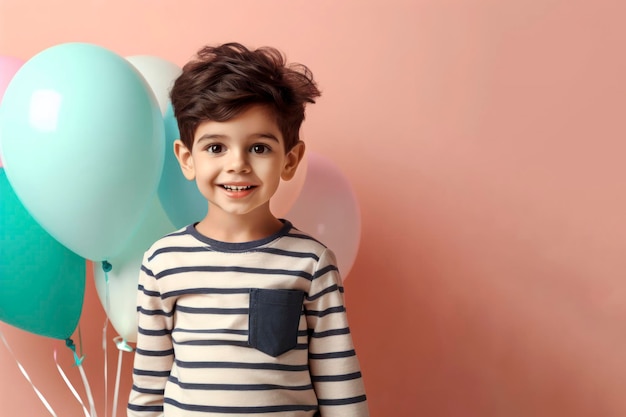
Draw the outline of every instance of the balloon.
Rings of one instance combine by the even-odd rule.
[[[85,285],[85,260],[63,246],[47,233],[29,214],[23,206],[9,183],[4,168],[0,169],[0,320],[19,328],[39,335],[61,339],[69,338],[77,326],[82,310]]]
[[[361,235],[361,219],[359,206],[355,195],[348,180],[331,160],[309,151],[307,175],[299,197],[287,216],[297,228],[309,233],[314,237],[328,246],[336,255],[339,269],[344,279],[348,276],[357,254]]]
[[[5,91],[5,90],[14,75],[23,64],[25,62],[20,59],[13,57],[0,55],[0,104]],[[2,160],[2,153],[0,149],[0,167],[3,167]]]
[[[279,218],[285,217],[296,201],[302,189],[306,178],[308,165],[308,158],[305,156],[300,163],[294,176],[291,180],[287,181],[281,180],[277,191],[270,201],[270,207],[273,214]]]
[[[120,336],[130,342],[136,342],[137,332],[137,299],[138,277],[144,253],[156,240],[175,229],[168,219],[155,195],[152,199],[148,213],[135,234],[121,252],[115,257],[108,260],[112,267],[106,275],[100,262],[93,263],[94,278],[98,295],[107,315],[113,326]]]
[[[132,235],[147,208],[149,198],[156,190],[163,165],[164,143],[163,123],[156,98],[143,78],[127,60],[102,47],[81,43],[67,43],[46,49],[26,62],[15,75],[5,93],[0,111],[0,138],[7,175],[18,197],[36,221],[58,241],[82,257],[93,260],[103,260],[116,255]]]
[[[19,58],[8,56],[4,56],[0,55],[0,101],[4,93],[11,80],[15,74],[23,64],[25,62]]]
[[[169,219],[176,228],[180,228],[203,219],[207,212],[208,203],[199,191],[195,182],[187,180],[183,175],[173,150],[174,146],[174,141],[180,138],[180,134],[171,103],[164,114],[165,136],[165,160],[161,177],[158,187],[158,195],[163,208]]]
[[[161,114],[165,114],[169,101],[169,92],[175,80],[181,73],[181,68],[175,64],[159,57],[147,55],[128,56],[126,58],[142,75],[152,89],[159,104]]]

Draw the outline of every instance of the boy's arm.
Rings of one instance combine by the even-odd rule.
[[[174,358],[171,334],[173,312],[171,308],[164,306],[156,280],[144,258],[139,277],[138,296],[138,331],[133,372],[133,386],[130,394],[128,408],[128,417],[155,417],[163,415],[163,409],[164,389],[172,367]]]
[[[320,258],[317,270],[313,278],[310,291],[305,301],[305,309],[309,330],[309,364],[311,376],[318,400],[322,417],[368,417],[369,415],[360,368],[349,329],[344,304],[342,282],[336,266],[335,255],[327,249]]]

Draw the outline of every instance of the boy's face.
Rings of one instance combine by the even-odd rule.
[[[254,105],[237,116],[225,122],[205,121],[199,124],[195,132],[193,146],[190,151],[178,140],[175,145],[175,151],[185,177],[190,180],[195,179],[199,190],[210,204],[210,210],[221,210],[228,213],[241,215],[260,210],[269,212],[269,201],[276,191],[281,179],[288,180],[292,178],[304,151],[304,144],[300,142],[286,154],[283,138],[272,111],[265,106]]]

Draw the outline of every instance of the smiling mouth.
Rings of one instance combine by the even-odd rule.
[[[226,185],[222,185],[223,188],[229,191],[245,191],[253,188],[255,187],[251,185],[245,186],[238,186]]]

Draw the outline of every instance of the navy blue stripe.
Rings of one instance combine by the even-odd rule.
[[[243,335],[245,336],[249,334],[248,330],[223,329],[199,329],[195,330],[191,329],[187,329],[175,328],[171,333],[184,333],[207,334],[228,334]],[[297,334],[298,337],[306,336],[310,335],[307,329],[299,330]]]
[[[149,310],[145,309],[142,307],[138,307],[138,311],[143,314],[151,316],[159,315],[168,317],[172,317],[173,316],[173,312],[166,312],[163,310]]]
[[[156,351],[137,348],[136,350],[136,354],[139,354],[143,356],[156,357],[160,357],[169,356],[174,354],[174,350],[172,349]]]
[[[164,277],[181,273],[194,272],[233,272],[254,274],[267,275],[280,275],[295,276],[307,279],[308,280],[312,280],[312,275],[306,272],[297,270],[273,269],[255,268],[251,268],[236,266],[220,266],[198,265],[200,266],[172,268],[162,271],[155,275],[155,279],[161,279]]]
[[[229,334],[244,335],[248,335],[248,330],[221,329],[189,329],[175,328],[171,333],[182,333],[205,334]]]
[[[348,351],[336,352],[320,354],[309,354],[309,358],[312,359],[329,359],[340,358],[351,357],[356,355],[355,350],[350,350]]]
[[[329,272],[334,271],[338,271],[337,265],[331,264],[321,269],[316,271],[314,275],[314,278],[318,278],[324,275]]]
[[[193,368],[197,369],[201,368],[210,369],[250,369],[267,370],[290,371],[296,372],[301,371],[308,371],[308,365],[287,365],[275,363],[251,363],[229,362],[187,362],[176,359],[175,361],[177,366],[183,368]]]
[[[161,296],[161,294],[157,291],[153,291],[145,289],[146,288],[142,285],[139,285],[138,287],[138,291],[140,291],[144,294],[148,296],[160,298]]]
[[[251,347],[247,340],[246,341],[224,340],[191,340],[187,341],[176,342],[174,343],[178,345],[199,346],[232,346],[247,347]],[[298,344],[292,349],[297,350],[304,350],[308,348],[308,342],[303,344]]]
[[[250,347],[247,341],[223,340],[189,340],[188,341],[174,342],[178,345],[199,346],[229,346]]]
[[[338,290],[338,286],[335,284],[329,287],[328,287],[316,294],[307,296],[306,298],[308,301],[312,301],[317,299],[323,296],[324,295]]]
[[[153,330],[145,329],[141,327],[138,327],[138,333],[141,334],[149,336],[162,336],[169,335],[171,332],[167,329],[157,330]]]
[[[335,382],[352,380],[362,378],[361,372],[354,372],[354,373],[338,375],[332,375],[314,376],[313,374],[311,378],[313,382]]]
[[[347,328],[338,329],[334,329],[326,331],[320,332],[315,332],[310,336],[316,338],[321,338],[330,336],[341,335],[349,334],[350,332],[349,328],[345,327]]]
[[[319,407],[315,405],[296,404],[290,405],[260,406],[242,407],[211,406],[203,405],[184,404],[170,398],[165,398],[163,402],[183,410],[210,413],[208,412],[217,413],[244,414],[260,414],[274,412],[305,411],[310,411],[315,410]]]
[[[362,395],[360,396],[342,399],[319,399],[318,401],[320,406],[334,406],[352,404],[358,403],[366,401],[366,395]]]
[[[160,296],[164,299],[171,297],[184,295],[191,294],[222,294],[226,295],[235,294],[248,294],[250,290],[249,288],[190,288],[164,293]]]
[[[274,248],[260,248],[254,252],[268,253],[276,255],[285,256],[295,258],[310,258],[318,262],[319,258],[315,253],[309,252],[297,252],[280,249]]]
[[[138,312],[139,312],[146,315],[152,316],[159,315],[168,317],[172,317],[173,316],[173,312],[167,312],[163,310],[149,310],[142,308],[144,307],[139,306],[138,308]]]
[[[177,305],[176,308],[177,312],[181,312],[195,314],[221,314],[225,315],[230,314],[248,314],[249,310],[248,308],[199,308]]]
[[[168,377],[170,374],[170,370],[164,371],[155,371],[143,370],[135,368],[133,370],[133,374],[136,375],[144,376],[159,377]]]
[[[191,247],[184,247],[171,246],[158,249],[149,257],[148,256],[148,261],[152,261],[155,257],[161,254],[166,253],[176,252],[181,253],[187,253],[202,252],[213,251],[209,248],[204,246],[198,247],[197,246]]]
[[[132,390],[140,393],[149,394],[160,395],[164,395],[164,389],[153,389],[138,387],[137,385],[133,384],[132,386]]]
[[[300,391],[305,391],[313,389],[312,384],[293,386],[270,384],[214,384],[192,383],[184,383],[179,381],[176,377],[170,376],[169,381],[184,389],[197,390],[212,390],[235,391],[254,391],[277,390]]]
[[[147,406],[143,406],[131,404],[128,404],[128,409],[131,410],[141,412],[163,412],[163,406],[161,405]]]
[[[142,263],[140,270],[144,272],[145,274],[149,276],[154,277],[154,273],[144,265]]]
[[[315,238],[309,235],[304,234],[296,228],[292,229],[301,233],[289,233],[285,234],[285,236],[298,239],[315,241],[325,248],[327,247],[321,242]]]
[[[334,307],[329,308],[322,311],[314,310],[305,310],[305,315],[310,316],[323,317],[330,314],[337,313],[341,313],[345,312],[345,308],[342,304],[342,306]]]

